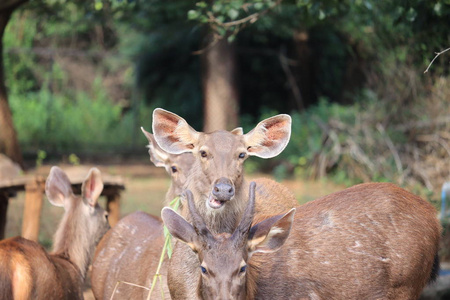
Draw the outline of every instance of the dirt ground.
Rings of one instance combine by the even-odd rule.
[[[94,165],[95,164],[84,164],[76,167],[66,164],[57,164],[64,170],[75,170],[82,173],[87,174],[90,167],[96,166],[104,173],[122,176],[125,182],[126,189],[122,192],[121,213],[122,217],[137,210],[141,210],[152,214],[159,215],[163,205],[164,197],[170,183],[168,175],[163,168],[155,168],[147,158],[141,160],[123,163]],[[299,203],[304,203],[318,197],[345,188],[326,181],[307,181],[296,179],[291,179],[281,182],[294,192]],[[39,242],[50,249],[53,234],[63,213],[62,209],[51,205],[45,200],[42,212]],[[16,197],[10,199],[7,219],[6,236],[8,237],[20,235],[22,221],[22,217],[24,198],[24,193],[18,193]],[[47,175],[52,165],[48,163],[38,168],[27,171],[27,174],[38,174]],[[87,278],[86,286],[85,299],[89,300],[94,299],[91,291],[89,287],[89,278]],[[247,176],[248,179],[263,177],[272,177],[267,174],[252,174]],[[106,202],[101,200],[101,206]]]

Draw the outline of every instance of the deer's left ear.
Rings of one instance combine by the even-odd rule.
[[[149,148],[148,152],[150,156],[150,159],[156,167],[166,167],[166,162],[169,158],[169,157],[168,153],[161,149],[154,138],[154,136],[150,133],[146,131],[142,126],[141,128],[142,132],[143,132],[147,139],[149,143],[147,147]]]
[[[285,114],[281,114],[261,121],[253,130],[244,135],[244,140],[248,151],[248,155],[261,157],[262,158],[269,158],[274,157],[281,153],[287,145],[289,141],[291,132],[291,117]]]
[[[90,206],[95,206],[100,195],[103,189],[103,182],[102,180],[100,171],[96,168],[91,168],[86,178],[82,184],[82,194],[83,200],[87,202]]]
[[[172,236],[185,243],[194,251],[197,251],[199,248],[198,239],[198,235],[193,226],[189,223],[181,216],[172,209],[168,207],[164,207],[161,212],[161,216],[165,225]]]
[[[53,166],[46,181],[45,191],[48,199],[51,204],[55,206],[61,207],[65,207],[66,210],[68,202],[73,194],[70,181],[65,172],[58,167],[57,166]]]
[[[257,252],[269,253],[277,251],[284,244],[290,233],[295,212],[295,207],[287,213],[283,215],[278,215],[265,220],[255,225],[250,229],[247,244],[249,256]]]

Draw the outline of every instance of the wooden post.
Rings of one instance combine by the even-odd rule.
[[[8,195],[6,191],[0,191],[0,240],[4,239],[5,237],[5,233],[7,217],[8,202],[9,200]]]
[[[37,242],[39,236],[40,218],[43,202],[43,196],[45,188],[45,180],[40,177],[36,177],[25,185],[25,201],[23,217],[22,230],[22,237],[27,239],[32,240]]]
[[[112,227],[119,221],[120,217],[120,193],[118,190],[114,190],[116,191],[107,194],[107,210],[109,214],[108,218],[110,226]]]

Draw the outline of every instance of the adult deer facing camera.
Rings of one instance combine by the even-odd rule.
[[[97,168],[92,168],[82,185],[82,197],[73,195],[70,182],[66,174],[57,167],[52,167],[46,182],[46,194],[51,204],[65,208],[65,213],[59,225],[53,241],[53,252],[49,254],[38,244],[20,237],[11,238],[0,242],[0,298],[17,300],[28,299],[83,299],[82,286],[91,257],[99,240],[108,229],[107,213],[98,205],[97,201],[103,188],[100,172]]]
[[[426,201],[392,184],[384,183],[371,183],[358,185],[318,199],[296,208],[295,216],[292,221],[293,212],[272,217],[261,222],[253,219],[251,205],[253,197],[251,192],[249,204],[239,226],[233,234],[212,234],[188,197],[192,225],[172,210],[164,207],[162,214],[164,222],[173,236],[185,243],[197,254],[197,271],[189,276],[198,278],[198,285],[189,287],[195,290],[194,294],[177,295],[171,299],[333,299],[339,300],[382,299],[408,300],[417,299],[425,285],[436,277],[438,272],[438,251],[441,229],[433,206]],[[291,221],[290,236],[287,238]]]
[[[233,232],[244,209],[248,198],[248,184],[244,178],[243,162],[250,156],[269,158],[276,156],[285,148],[289,140],[291,131],[291,118],[287,115],[278,115],[262,121],[252,130],[248,134],[243,134],[242,129],[238,128],[230,132],[226,131],[217,131],[210,133],[197,132],[182,118],[170,112],[160,109],[154,109],[152,128],[153,126],[154,137],[161,149],[172,154],[191,152],[195,158],[191,171],[187,179],[185,187],[193,192],[197,208],[211,230],[218,233],[225,232]],[[296,199],[286,188],[269,179],[262,179],[256,192],[256,212],[282,212],[297,205]]]

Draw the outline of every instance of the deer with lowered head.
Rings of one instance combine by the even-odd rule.
[[[287,115],[279,115],[263,120],[252,130],[245,135],[240,127],[232,131],[217,131],[210,133],[197,132],[182,118],[175,114],[162,109],[155,109],[153,115],[153,121],[152,125],[154,137],[161,149],[171,154],[192,153],[195,159],[184,187],[193,193],[196,207],[210,229],[213,233],[233,232],[245,208],[248,197],[248,183],[244,177],[243,163],[250,156],[269,158],[276,156],[285,148],[290,138],[291,126],[291,118]],[[197,285],[196,279],[186,275],[195,272],[196,257],[186,245],[176,242],[174,246],[174,252],[169,264],[169,286],[172,297],[180,296],[189,298],[194,297],[192,287]],[[283,186],[269,179],[257,179],[258,187],[256,193],[256,213],[281,213],[297,205],[297,201],[291,192]],[[182,204],[181,214],[187,217],[187,208]]]
[[[196,208],[192,196],[188,194],[188,203],[192,225],[170,208],[164,208],[162,212],[163,221],[173,236],[190,247],[197,257],[196,272],[185,276],[196,277],[198,284],[190,287],[195,293],[185,297],[177,293],[173,299],[327,299],[345,300],[352,299],[389,299],[404,300],[417,299],[425,285],[436,278],[438,270],[438,250],[441,230],[434,207],[424,200],[392,184],[384,183],[371,183],[358,185],[318,199],[296,208],[296,213],[292,210],[285,214],[254,219],[254,186],[250,187],[250,200],[239,224],[234,232],[217,234],[212,233]]]
[[[161,219],[146,213],[138,211],[123,218],[104,236],[97,248],[94,258],[92,269],[92,289],[96,299],[111,299],[112,294],[114,299],[146,299],[149,293],[147,289],[127,284],[132,283],[149,288],[156,272],[164,244],[163,225]],[[176,155],[167,153],[158,146],[152,134],[141,128],[148,141],[150,160],[158,167],[164,167],[171,178],[171,183],[166,195],[166,204],[181,194],[193,162],[194,158],[190,152]],[[161,299],[161,288],[162,288],[166,297],[170,297],[167,285],[167,258],[166,256],[160,272],[163,282],[161,286],[159,279],[150,299]]]
[[[82,287],[90,260],[97,244],[109,227],[107,216],[107,212],[98,205],[97,201],[103,189],[100,171],[95,168],[91,169],[82,185],[82,193],[81,197],[73,195],[71,184],[66,174],[59,167],[52,167],[46,182],[45,190],[50,204],[65,208],[65,213],[57,229],[53,242],[53,253],[47,253],[44,248],[35,242],[19,237],[7,239],[0,242],[0,298],[17,300],[28,299],[83,299]]]

